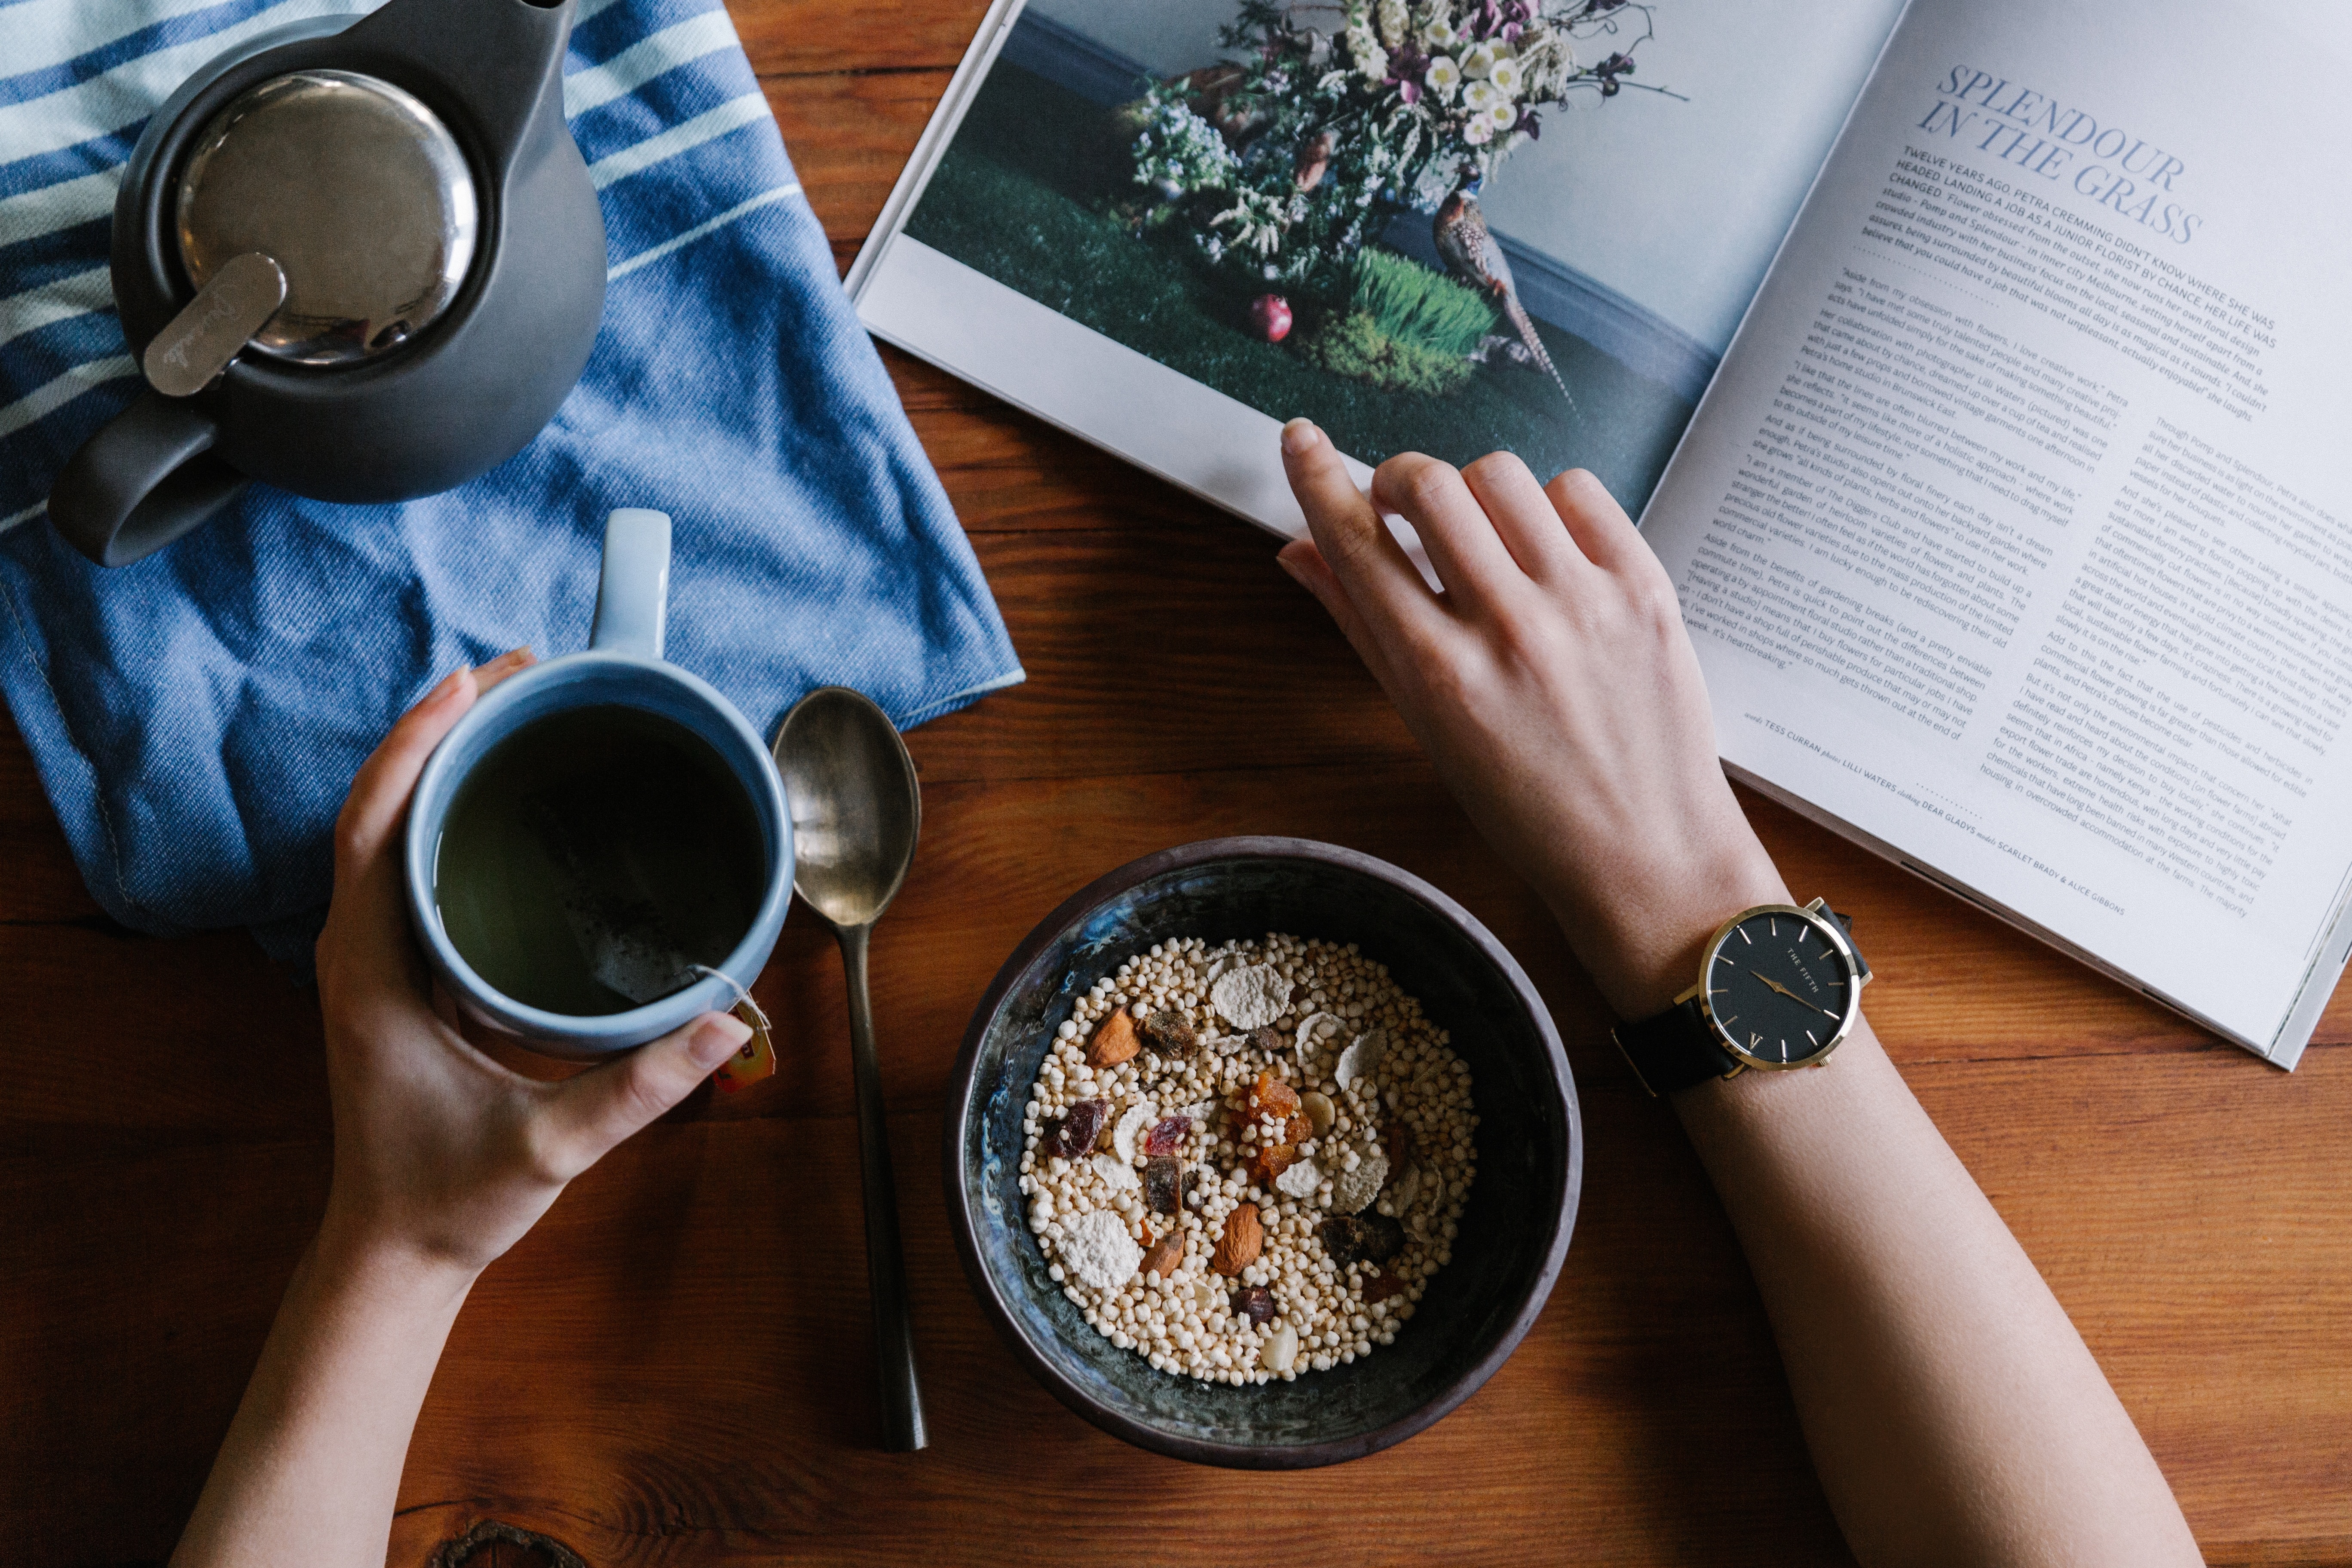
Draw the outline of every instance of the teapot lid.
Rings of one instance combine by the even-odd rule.
[[[443,121],[415,96],[386,81],[348,70],[310,69],[272,78],[238,95],[206,124],[196,139],[178,186],[175,213],[180,258],[198,290],[230,259],[257,250],[277,262],[286,279],[286,302],[247,345],[256,352],[306,364],[342,364],[387,351],[421,331],[446,308],[462,286],[476,249],[478,209],[473,178],[460,147]]]

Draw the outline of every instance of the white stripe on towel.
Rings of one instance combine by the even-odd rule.
[[[598,190],[769,115],[764,97],[756,91],[730,100],[651,138],[601,159],[588,166],[592,181]]]
[[[97,4],[90,0],[26,0],[8,9],[5,27],[8,47],[0,67],[8,75],[26,74],[58,66],[171,17],[218,5],[219,0],[145,0],[137,5]]]
[[[0,437],[4,437],[38,419],[89,388],[110,380],[139,374],[137,363],[128,353],[79,364],[16,401],[0,406]]]
[[[11,245],[106,216],[112,209],[122,174],[119,166],[0,199],[0,246]]]
[[[30,521],[46,510],[47,500],[5,518],[0,518],[0,533],[4,533],[16,527]]]
[[[350,9],[352,0],[290,0],[218,32],[132,59],[78,84],[40,97],[0,107],[0,164],[57,151],[118,131],[146,117],[191,74],[219,54],[254,36],[297,20]]]
[[[59,321],[110,308],[113,304],[109,267],[103,265],[77,273],[67,275],[0,300],[0,345]]]
[[[608,283],[642,268],[733,222],[754,210],[800,194],[801,186],[796,183],[772,189],[741,203],[607,269]]]
[[[564,83],[564,113],[571,119],[627,94],[667,71],[735,44],[737,37],[725,10],[713,10],[653,34],[600,64],[567,78]]]

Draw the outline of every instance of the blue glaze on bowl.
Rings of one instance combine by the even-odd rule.
[[[1142,859],[1092,884],[1046,918],[1006,963],[975,1015],[950,1086],[946,1165],[950,1221],[976,1292],[1024,1361],[1065,1404],[1118,1436],[1189,1460],[1244,1468],[1296,1468],[1359,1458],[1416,1434],[1469,1396],[1507,1357],[1540,1310],[1565,1257],[1580,1185],[1582,1143],[1572,1079],[1553,1023],[1522,970],[1480,922],[1425,882],[1373,858],[1307,840],[1238,837],[1193,845]],[[1235,1388],[1160,1373],[1098,1334],[1048,1275],[1018,1188],[1024,1103],[1055,1031],[1079,996],[1128,956],[1166,938],[1260,938],[1273,931],[1357,944],[1421,1003],[1472,1072],[1478,1167],[1451,1254],[1395,1342],[1350,1364],[1260,1387]]]
[[[594,648],[534,666],[505,679],[480,699],[440,743],[418,781],[405,837],[405,880],[411,920],[430,963],[455,996],[477,1018],[551,1055],[591,1059],[657,1039],[704,1012],[732,1006],[736,993],[721,981],[708,978],[654,1003],[609,1016],[580,1016],[551,1013],[507,997],[480,978],[445,934],[434,884],[442,829],[459,788],[473,766],[496,744],[537,718],[582,706],[610,704],[633,708],[674,720],[714,747],[740,781],[759,821],[766,866],[766,891],[751,928],[719,969],[747,990],[764,966],[781,931],[791,898],[793,861],[791,821],[780,779],[767,748],[738,710],[712,686],[677,666],[631,654]]]

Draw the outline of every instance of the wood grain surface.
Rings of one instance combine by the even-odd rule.
[[[1640,1094],[1605,1039],[1606,1015],[1538,902],[1475,835],[1321,612],[1275,568],[1267,538],[899,354],[885,357],[1004,609],[1029,681],[910,735],[927,794],[923,852],[874,946],[875,997],[933,1447],[913,1458],[877,1452],[845,1004],[831,943],[796,913],[759,989],[785,1040],[779,1077],[725,1105],[703,1093],[591,1171],[481,1283],[457,1326],[411,1447],[391,1562],[421,1566],[485,1520],[546,1534],[593,1564],[1058,1562],[1816,1563],[1848,1560],[1808,1464],[1753,1284],[1672,1115]],[[938,1158],[942,1084],[974,1001],[1019,937],[1074,887],[1126,859],[1191,838],[1241,832],[1300,833],[1388,857],[1454,894],[1514,949],[1556,1010],[1578,1079],[1590,1143],[1582,1211],[1560,1285],[1517,1357],[1456,1415],[1395,1451],[1312,1475],[1223,1474],[1132,1451],[1068,1414],[1021,1372],[979,1313],[947,1237]],[[1796,888],[1850,908],[1879,973],[1872,1016],[1913,1086],[2064,1301],[2155,1450],[2215,1563],[2352,1564],[2352,1008],[2339,996],[2298,1073],[2284,1075],[1761,801],[1748,809]],[[0,1562],[121,1565],[162,1561],[197,1491],[324,1192],[331,1146],[315,1008],[236,932],[168,942],[122,934],[85,894],[15,731],[0,745]],[[842,265],[855,253],[983,9],[978,0],[871,8],[835,0],[736,0],[736,21]]]

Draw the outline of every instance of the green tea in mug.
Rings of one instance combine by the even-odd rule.
[[[435,898],[447,938],[483,981],[516,1002],[565,1016],[619,1013],[677,991],[696,979],[692,965],[718,966],[751,930],[767,885],[768,863],[759,820],[741,782],[714,747],[674,720],[629,707],[601,705],[562,710],[530,722],[498,742],[470,770],[447,813],[435,866]]]

